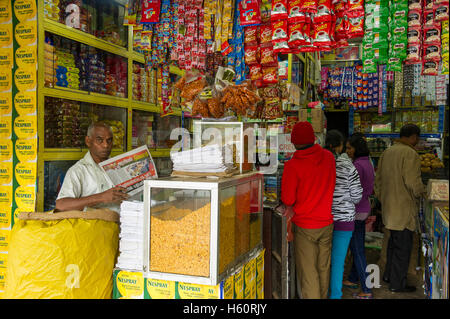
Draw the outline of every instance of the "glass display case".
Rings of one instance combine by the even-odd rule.
[[[233,161],[238,167],[240,173],[242,173],[254,170],[254,165],[256,161],[256,137],[253,123],[233,122],[211,122],[198,120],[194,120],[193,127],[193,147],[196,148],[203,146],[207,144],[232,145],[233,149]]]
[[[55,209],[55,202],[62,185],[66,173],[69,168],[78,161],[70,160],[68,161],[49,161],[45,162],[44,169],[44,196],[45,200],[44,205],[44,211],[49,211]]]
[[[144,181],[144,207],[145,211],[144,226],[144,269],[149,278],[179,281],[207,285],[215,285],[232,272],[234,267],[238,266],[256,249],[262,246],[263,175],[258,173],[247,173],[242,175],[212,181],[208,179],[190,179],[174,177]]]

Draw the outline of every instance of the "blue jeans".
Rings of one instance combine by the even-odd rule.
[[[345,260],[347,252],[352,235],[352,231],[338,231],[334,230],[333,235],[331,257],[330,285],[330,299],[341,299],[342,295],[342,284],[344,269]]]
[[[348,280],[351,282],[356,283],[360,280],[361,289],[363,293],[371,293],[372,291],[366,285],[366,280],[367,276],[366,269],[367,265],[365,253],[365,221],[355,220],[355,226],[354,230],[353,235],[350,242],[350,248],[353,258],[353,263],[351,271]]]

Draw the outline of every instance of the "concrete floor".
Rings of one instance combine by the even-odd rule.
[[[422,270],[414,274],[412,273],[408,274],[408,284],[416,286],[416,291],[412,293],[394,293],[388,290],[388,285],[381,280],[380,281],[381,288],[373,288],[374,299],[427,299],[424,293],[423,284],[423,275]],[[377,264],[379,259],[381,250],[377,249],[370,248],[366,248],[366,256],[368,264]],[[358,289],[352,289],[344,287],[342,299],[353,299],[352,293],[361,291]],[[352,258],[347,258],[345,269],[344,278],[346,279],[351,267]],[[384,265],[379,265],[380,269],[380,276],[382,276],[383,272]]]

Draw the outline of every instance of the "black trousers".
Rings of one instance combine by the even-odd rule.
[[[389,287],[393,289],[400,289],[405,287],[407,283],[406,281],[411,253],[413,240],[413,232],[407,229],[401,230],[403,231],[390,230],[390,236],[387,248],[387,260],[384,274],[384,278],[388,279],[390,283]]]

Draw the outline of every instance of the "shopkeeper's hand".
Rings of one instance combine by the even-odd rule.
[[[126,192],[126,188],[120,187],[115,187],[99,194],[101,196],[101,200],[105,203],[112,203],[110,202],[116,203],[120,203],[124,200],[126,200],[129,196]]]

